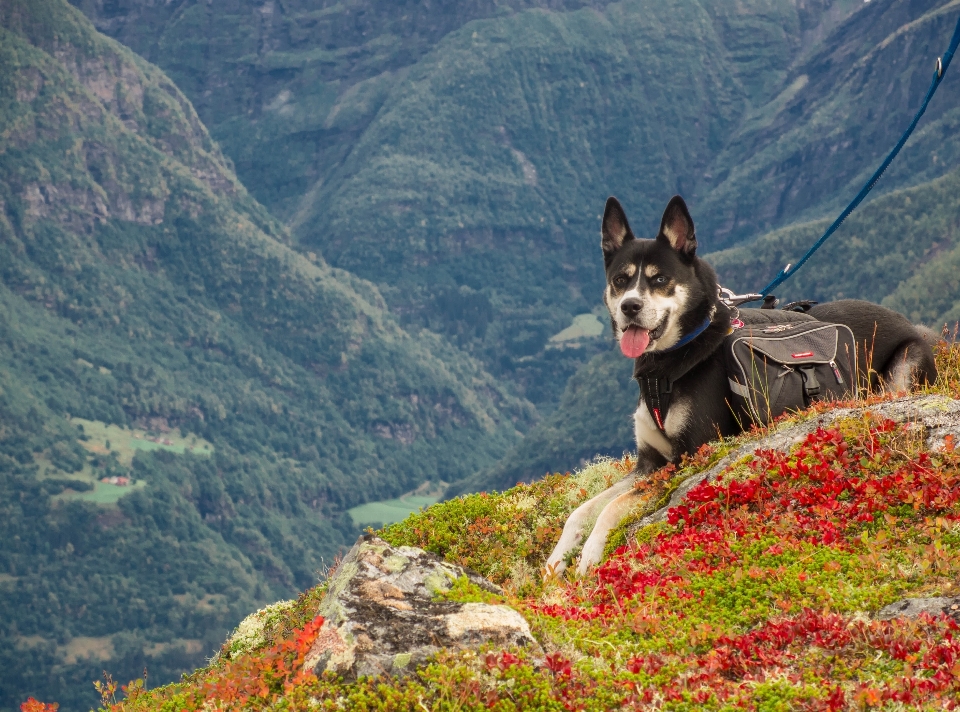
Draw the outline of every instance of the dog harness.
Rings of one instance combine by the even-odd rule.
[[[667,378],[653,377],[637,377],[641,392],[637,404],[645,403],[659,430],[665,432],[665,422],[671,399],[673,381]],[[658,353],[668,353],[683,347],[690,343],[710,327],[711,319],[708,315],[699,327],[681,339],[676,344]]]
[[[638,408],[641,403],[645,403],[659,430],[665,433],[665,422],[672,394],[672,380],[665,378],[648,378],[642,377],[637,379],[640,386],[640,393],[638,401]]]
[[[727,399],[739,421],[764,425],[788,410],[801,410],[817,400],[847,397],[858,381],[855,340],[849,327],[812,320],[760,321],[748,326],[738,318],[733,318],[730,328],[719,349],[730,390]],[[687,363],[677,372],[656,376],[634,375],[640,386],[638,406],[644,405],[660,432],[666,434],[665,425],[672,398],[674,384],[695,367],[697,363]],[[704,330],[700,329],[683,341],[687,344]]]

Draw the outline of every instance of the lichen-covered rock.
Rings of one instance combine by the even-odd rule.
[[[930,597],[928,598],[908,598],[886,606],[878,612],[877,618],[881,620],[891,620],[897,618],[916,618],[924,612],[934,617],[941,615],[946,615],[960,623],[960,597]]]
[[[401,673],[412,668],[440,650],[474,648],[488,642],[500,646],[523,646],[539,649],[526,622],[518,612],[507,606],[482,603],[461,603],[440,598],[461,576],[488,592],[500,592],[499,588],[474,572],[446,562],[420,549],[409,547],[392,547],[384,541],[371,535],[364,535],[348,554],[331,580],[318,612],[326,620],[304,663],[304,668],[319,673],[329,671],[350,678],[369,675]]]

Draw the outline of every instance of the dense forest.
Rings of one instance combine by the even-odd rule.
[[[570,329],[572,319],[601,315],[597,212],[608,194],[620,195],[639,234],[652,234],[664,202],[676,191],[688,196],[703,246],[730,287],[753,288],[800,253],[899,135],[918,102],[956,18],[951,3],[933,0],[693,2],[551,0],[440,2],[293,0],[158,3],[144,0],[0,0],[0,610],[0,711],[14,710],[27,695],[59,700],[65,712],[90,708],[101,669],[127,680],[147,670],[153,685],[200,665],[249,610],[309,586],[359,531],[346,509],[435,483],[455,483],[449,494],[506,486],[632,446],[630,366],[597,330]],[[870,297],[932,325],[957,318],[957,109],[954,71],[877,196],[782,295]]]

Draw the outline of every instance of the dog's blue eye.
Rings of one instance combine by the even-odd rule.
[[[659,285],[665,284],[668,280],[667,277],[666,277],[662,275],[658,275],[653,279],[653,283]]]

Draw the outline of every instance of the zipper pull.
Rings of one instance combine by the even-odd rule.
[[[844,381],[840,372],[835,362],[831,360],[829,363],[832,369],[838,384],[844,384]]]

